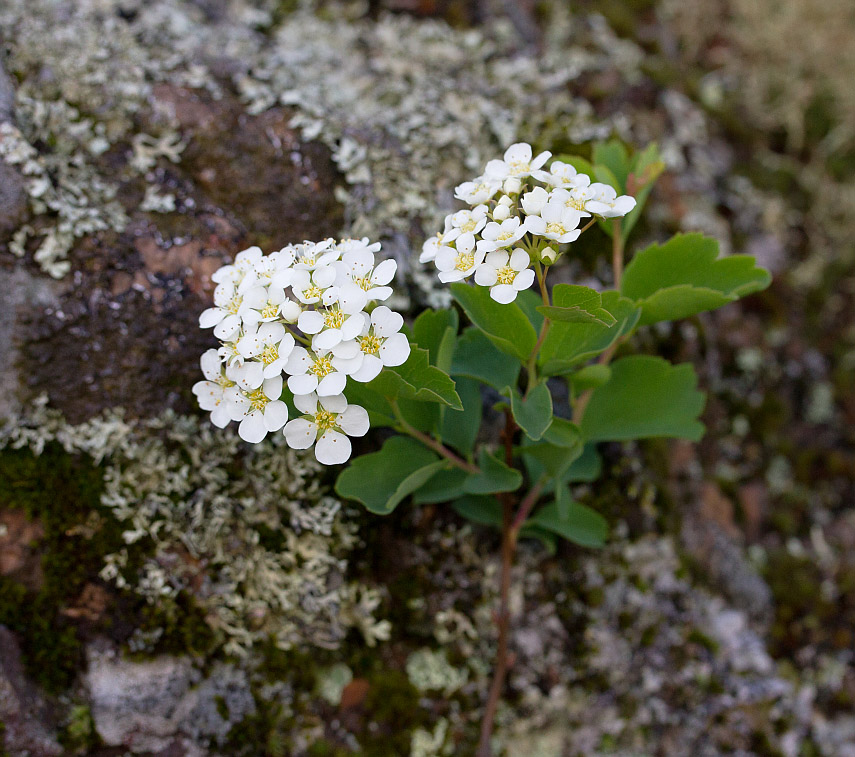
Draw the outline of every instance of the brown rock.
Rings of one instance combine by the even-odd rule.
[[[369,682],[366,679],[358,678],[353,680],[343,689],[340,704],[342,710],[354,708],[360,706],[367,696],[370,686]]]
[[[761,526],[768,508],[768,487],[761,481],[755,481],[742,485],[738,491],[739,502],[745,519],[747,537],[752,540],[759,536]]]
[[[44,581],[41,566],[41,556],[38,550],[38,542],[44,537],[44,529],[38,521],[31,520],[21,510],[8,510],[0,512],[0,575],[16,579],[31,589],[38,590]]]
[[[705,482],[702,487],[700,515],[716,524],[726,533],[733,538],[739,538],[740,530],[734,520],[734,512],[733,503],[723,495],[720,489],[713,482]]]

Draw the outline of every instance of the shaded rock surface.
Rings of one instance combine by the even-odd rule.
[[[64,750],[56,739],[54,718],[46,703],[25,676],[21,662],[20,651],[14,636],[4,627],[0,626],[0,721],[3,725],[3,738],[0,743],[12,755],[28,755],[32,757],[50,757],[63,754]]]

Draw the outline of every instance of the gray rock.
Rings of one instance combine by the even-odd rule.
[[[0,722],[4,727],[5,745],[0,742],[0,748],[5,747],[4,753],[34,757],[49,757],[62,754],[63,750],[52,731],[52,717],[48,707],[37,691],[26,679],[22,666],[19,647],[13,634],[4,627],[0,626]]]
[[[85,678],[92,714],[98,734],[106,745],[123,747],[133,752],[178,753],[185,755],[205,755],[209,743],[221,744],[233,725],[256,710],[246,673],[232,666],[220,663],[204,679],[189,658],[164,656],[141,662],[124,659],[112,648],[97,642],[88,649],[88,671]]]
[[[29,214],[29,205],[22,175],[12,166],[0,159],[0,245],[6,244],[17,229],[26,222]],[[0,123],[2,120],[2,113],[0,113]]]
[[[0,418],[7,416],[17,409],[19,384],[16,365],[17,357],[16,341],[23,311],[39,311],[58,303],[58,293],[61,286],[55,281],[33,276],[21,268],[6,270],[0,268],[0,340]],[[0,162],[0,175],[2,175],[3,162]]]
[[[13,84],[11,79],[6,72],[0,60],[0,123],[14,120],[14,111],[15,93]]]

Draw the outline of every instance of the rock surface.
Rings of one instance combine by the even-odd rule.
[[[25,677],[18,646],[13,634],[0,625],[0,721],[3,725],[2,733],[7,753],[11,755],[27,755],[31,757],[52,757],[65,753],[56,739],[56,733],[51,730],[54,724],[53,717],[46,703]],[[4,745],[0,739],[0,748]]]

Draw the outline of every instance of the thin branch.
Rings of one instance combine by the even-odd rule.
[[[512,524],[512,529],[515,535],[519,532],[531,511],[541,496],[547,477],[543,476],[537,481],[522,501]]]
[[[423,444],[436,452],[457,467],[470,473],[481,473],[480,469],[457,455],[431,436],[415,428],[404,419],[398,406],[397,401],[391,399],[389,402],[402,431],[423,443]]]

